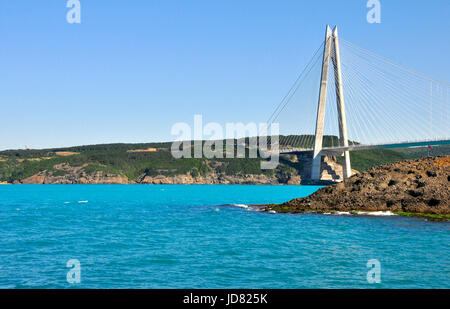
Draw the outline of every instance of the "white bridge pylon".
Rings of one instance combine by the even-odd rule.
[[[333,64],[336,94],[338,116],[339,136],[340,147],[349,147],[348,141],[347,126],[342,78],[338,32],[337,25],[332,31],[328,24],[326,30],[326,35],[323,53],[323,57],[321,78],[317,113],[313,154],[313,159],[311,173],[311,179],[316,180],[320,180],[321,176],[321,167],[323,142],[325,114],[327,95],[328,76],[330,65],[330,59]],[[350,155],[349,151],[343,151],[343,179],[347,178],[351,176],[351,168]]]
[[[332,29],[327,25],[325,40],[316,51],[287,94],[277,107],[269,119],[268,123],[283,122],[283,146],[279,149],[281,155],[299,155],[313,158],[309,173],[312,180],[322,180],[324,168],[328,171],[336,168],[327,160],[323,160],[325,156],[342,156],[343,167],[333,171],[341,173],[341,178],[347,179],[352,173],[350,155],[353,151],[450,145],[450,83],[427,76],[351,43],[338,36],[337,28]],[[281,122],[280,115],[284,118]]]

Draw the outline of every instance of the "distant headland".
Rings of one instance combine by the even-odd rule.
[[[230,184],[287,185],[332,184],[335,177],[332,170],[324,171],[329,180],[315,183],[310,180],[310,158],[293,155],[283,155],[277,168],[270,170],[261,170],[261,158],[212,158],[190,158],[176,159],[170,154],[171,142],[162,143],[119,144],[107,144],[36,150],[32,149],[0,151],[0,184],[7,184]],[[430,151],[425,148],[394,149],[380,149],[352,152],[351,155],[353,172],[363,172],[378,165],[427,156]],[[292,143],[292,141],[305,140],[304,136],[280,136],[280,145],[286,147],[311,146]],[[326,167],[332,167],[337,171],[340,167],[340,158],[329,157],[325,163]],[[435,147],[433,155],[450,155],[450,146]],[[336,144],[339,139],[335,136],[324,136],[324,145]],[[248,140],[234,140],[235,147],[240,143],[248,144]]]

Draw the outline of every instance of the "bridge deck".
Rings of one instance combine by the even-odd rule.
[[[374,149],[382,149],[401,148],[420,147],[435,146],[446,145],[450,145],[450,139],[445,139],[441,140],[415,141],[384,144],[364,145],[352,145],[345,147],[326,147],[322,149],[322,153],[333,154],[337,154],[342,153],[345,151],[354,151]],[[291,154],[312,152],[312,149],[280,149],[280,154]]]

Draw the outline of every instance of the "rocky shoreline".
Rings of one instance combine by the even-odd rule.
[[[287,173],[283,175],[276,175],[272,176],[261,174],[228,175],[211,172],[204,175],[200,175],[194,176],[190,174],[183,174],[170,176],[164,175],[154,175],[156,176],[143,175],[136,180],[131,180],[125,176],[108,173],[100,171],[89,174],[83,169],[87,166],[72,167],[66,164],[56,166],[57,171],[64,175],[59,175],[52,172],[43,171],[19,181],[16,181],[12,184],[152,184],[156,185],[173,184],[180,184],[187,185],[191,184],[204,185],[212,184],[229,185],[300,185],[302,182],[301,176],[294,174]]]
[[[282,204],[264,206],[265,211],[281,213],[322,213],[345,212],[351,213],[364,212],[389,212],[397,214],[412,216],[422,216],[430,218],[450,220],[450,155],[442,157],[431,157],[414,160],[410,160],[379,166],[355,175],[341,183],[320,189],[310,196],[303,198],[298,198]]]

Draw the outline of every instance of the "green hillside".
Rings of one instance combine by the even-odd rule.
[[[392,150],[380,149],[374,149],[372,150],[359,151],[351,152],[350,154],[352,169],[360,171],[364,171],[376,166],[389,163],[415,158],[415,156],[410,155],[400,152]]]
[[[298,174],[301,168],[298,164],[291,164],[286,160],[282,160],[276,170],[261,170],[260,166],[261,158],[253,159],[174,159],[170,152],[171,143],[143,143],[141,144],[108,144],[37,150],[10,150],[0,152],[0,182],[18,182],[28,177],[41,173],[56,176],[63,176],[66,172],[57,166],[63,165],[81,169],[87,174],[93,174],[99,172],[125,176],[131,181],[135,181],[147,175],[152,176],[162,175],[169,176],[187,174],[194,176],[203,176],[212,172],[225,175],[256,175],[279,176],[287,173]],[[358,170],[363,171],[377,165],[428,155],[426,149],[404,150],[378,150],[351,152],[352,168]],[[290,145],[294,147],[311,146],[306,144],[300,145],[299,141],[312,140],[307,136],[280,136],[280,145]],[[337,144],[337,138],[327,135],[324,139],[324,145]],[[440,154],[444,152],[449,153],[450,147],[436,148],[434,151]],[[144,152],[146,148],[152,150]],[[237,141],[233,141],[236,147]]]

